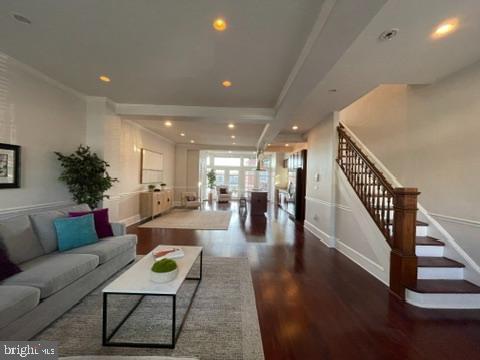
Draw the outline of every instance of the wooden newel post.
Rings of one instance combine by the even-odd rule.
[[[415,254],[416,238],[416,228],[417,200],[419,193],[417,188],[394,188],[395,195],[394,200],[393,241],[392,245],[390,269],[390,290],[402,299],[405,299],[405,288],[409,286],[415,286],[417,279],[417,259]]]

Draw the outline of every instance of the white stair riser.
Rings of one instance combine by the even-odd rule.
[[[424,308],[453,309],[480,309],[480,294],[443,294],[421,293],[416,292],[406,289],[406,302],[413,305]]]
[[[428,226],[417,226],[416,229],[416,236],[428,236]],[[390,231],[391,234],[393,231],[393,225],[389,225]]]
[[[433,279],[456,280],[460,280],[464,278],[464,268],[451,268],[443,267],[445,268],[434,267],[436,268],[430,267],[419,267],[418,272],[417,279]]]
[[[417,256],[442,257],[444,253],[444,246],[432,246],[416,245],[416,251],[415,251]]]

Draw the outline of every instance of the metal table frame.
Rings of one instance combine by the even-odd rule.
[[[200,261],[200,269],[198,277],[186,277],[185,280],[196,280],[198,281],[177,333],[176,330],[176,298],[177,294],[154,294],[136,293],[114,292],[103,292],[103,307],[102,342],[103,346],[135,347],[162,348],[175,348],[176,343],[190,309],[199,286],[202,279],[203,259],[203,249],[199,253]],[[121,327],[140,304],[145,296],[155,296],[172,297],[172,339],[171,343],[146,343],[124,342],[119,342],[111,341],[112,337],[116,334]],[[128,295],[141,296],[134,306],[113,330],[110,335],[107,335],[108,315],[108,295]]]

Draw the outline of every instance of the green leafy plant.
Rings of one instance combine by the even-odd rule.
[[[110,165],[96,154],[91,152],[90,148],[87,146],[80,145],[76,151],[69,155],[65,155],[59,152],[55,152],[63,168],[59,180],[65,182],[75,201],[79,204],[86,203],[93,209],[97,207],[98,203],[104,198],[110,198],[103,194],[112,187],[114,182],[118,182],[118,178],[113,178],[108,174],[107,169]]]
[[[165,258],[159,261],[157,261],[153,264],[151,269],[153,272],[160,273],[164,273],[173,271],[177,268],[177,264],[175,260]]]
[[[151,184],[149,185],[148,186],[149,191],[154,191],[154,190],[156,187],[156,185]]]
[[[211,189],[215,188],[216,178],[215,172],[212,168],[207,174],[208,187]]]

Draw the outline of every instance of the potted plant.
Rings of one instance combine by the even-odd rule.
[[[167,185],[166,183],[161,183],[160,185],[162,190],[166,190],[165,189]]]
[[[59,180],[65,182],[75,201],[79,204],[87,203],[92,209],[96,209],[102,199],[110,197],[104,193],[111,188],[118,179],[110,176],[107,169],[110,165],[96,154],[91,152],[89,147],[80,145],[76,151],[69,155],[65,155],[59,152],[55,152],[63,169],[61,174]]]
[[[151,193],[152,192],[155,190],[156,186],[157,185],[151,184],[149,186],[148,184],[148,189]]]
[[[207,174],[208,187],[210,190],[208,194],[208,201],[211,202],[212,202],[213,195],[212,192],[215,187],[216,179],[215,171],[212,168]]]
[[[176,261],[168,258],[164,258],[164,259],[154,262],[151,268],[151,280],[158,283],[163,283],[171,281],[177,276],[178,272],[178,267]]]

